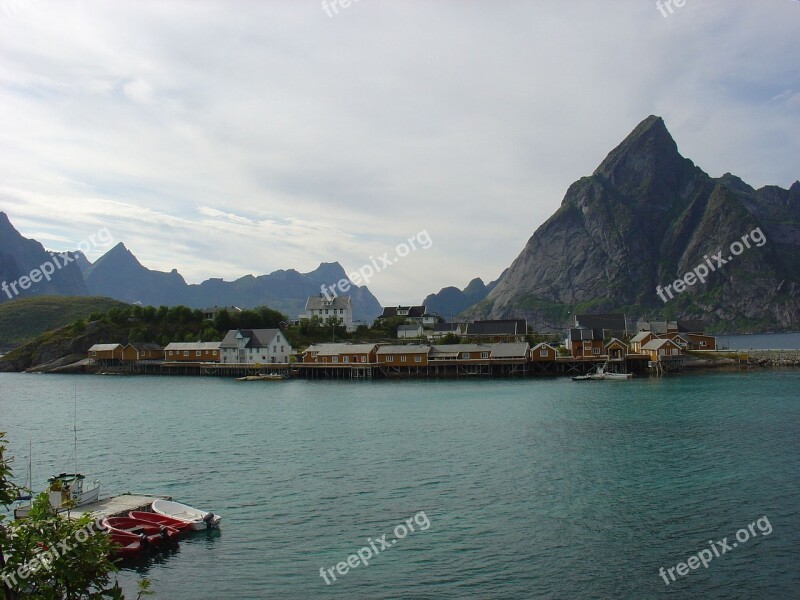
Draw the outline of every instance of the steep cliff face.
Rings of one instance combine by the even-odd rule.
[[[60,295],[84,295],[88,294],[80,269],[70,253],[69,259],[48,252],[38,241],[23,237],[13,226],[4,212],[0,211],[0,284],[7,284],[0,293],[0,302],[5,302],[12,299],[32,296],[53,294]],[[19,281],[21,277],[30,277],[33,271],[42,267],[45,263],[49,263],[47,277],[40,275],[33,276],[41,281],[22,282],[28,288],[24,290]]]
[[[667,317],[704,318],[712,322],[729,322],[732,327],[791,328],[800,321],[800,264],[800,182],[788,190],[770,186],[757,191],[730,174],[716,180],[681,156],[662,119],[651,115],[605,158],[593,174],[570,185],[559,210],[536,231],[495,289],[482,302],[468,311],[469,316],[507,317],[524,316],[541,329],[562,327],[569,312],[617,311],[659,313]],[[664,302],[657,292],[720,251],[727,263],[712,271],[705,282],[695,284]],[[731,244],[756,229],[763,233],[767,241],[758,247],[755,243],[728,262]]]

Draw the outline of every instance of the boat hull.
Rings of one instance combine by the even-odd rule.
[[[187,505],[168,500],[157,499],[153,502],[151,507],[153,512],[173,518],[188,523],[190,529],[197,530],[216,528],[220,525],[221,517],[209,512],[204,512]]]
[[[179,531],[188,530],[190,523],[167,516],[156,513],[139,511],[131,511],[128,516],[132,518],[158,525],[163,525],[175,528]]]

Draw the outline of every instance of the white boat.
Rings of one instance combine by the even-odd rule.
[[[190,528],[196,530],[207,529],[219,527],[221,516],[208,512],[204,512],[187,505],[173,501],[161,499],[157,499],[152,504],[152,509],[155,513],[171,517],[190,524]]]
[[[620,381],[625,380],[633,379],[633,374],[627,373],[619,373],[607,372],[605,366],[598,366],[595,372],[585,375],[572,377],[573,381],[602,380]]]
[[[633,378],[633,374],[629,373],[604,373],[602,377],[606,380],[628,380]]]
[[[49,479],[47,491],[50,506],[57,511],[73,507],[78,507],[97,502],[100,491],[100,483],[96,479],[86,490],[84,487],[85,475],[77,473],[62,473]],[[30,503],[14,508],[14,518],[21,519],[26,518],[31,508]]]

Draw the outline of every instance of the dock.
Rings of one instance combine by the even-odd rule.
[[[159,499],[172,500],[172,496],[141,494],[135,494],[129,492],[122,494],[103,498],[98,501],[69,509],[65,508],[58,509],[59,514],[67,515],[71,518],[77,518],[86,514],[97,520],[109,517],[127,516],[130,511],[138,511],[151,512],[151,505],[154,500]]]

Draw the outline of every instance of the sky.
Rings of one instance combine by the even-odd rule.
[[[639,0],[505,0],[501,2],[392,0],[140,1],[0,0],[0,206],[21,233],[56,251],[88,246],[91,261],[109,248],[92,242],[103,227],[151,269],[179,271],[191,284],[212,277],[234,278],[282,269],[313,270],[322,262],[339,261],[349,274],[387,254],[391,262],[370,279],[369,288],[384,305],[416,303],[445,286],[463,287],[475,276],[491,282],[513,261],[535,230],[558,208],[569,185],[592,171],[638,123],[652,113],[663,117],[682,153],[714,177],[732,171],[753,186],[789,186],[800,177],[800,2],[793,0],[686,0],[683,6]],[[395,249],[408,239],[431,240],[413,250]]]

